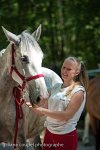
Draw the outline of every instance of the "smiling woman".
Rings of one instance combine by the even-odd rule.
[[[64,62],[61,69],[61,74],[63,81],[63,83],[59,84],[58,83],[52,88],[51,93],[48,99],[48,103],[44,109],[44,105],[40,107],[38,106],[30,109],[39,114],[43,114],[43,115],[47,116],[47,118],[45,124],[46,130],[44,139],[43,144],[43,150],[62,150],[60,149],[67,150],[77,150],[77,135],[76,126],[79,119],[84,108],[85,103],[86,99],[86,95],[87,77],[86,72],[84,64],[82,64],[74,57],[68,57]],[[58,142],[60,144],[57,146]]]

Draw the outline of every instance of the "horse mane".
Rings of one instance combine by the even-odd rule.
[[[1,58],[4,53],[6,49],[2,49],[0,52],[0,56]]]
[[[4,65],[3,62],[3,58],[5,62],[5,58],[3,57],[5,53],[6,49],[2,49],[0,52],[0,67],[1,69]]]

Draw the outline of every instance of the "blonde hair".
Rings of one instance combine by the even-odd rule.
[[[87,91],[88,83],[88,76],[85,65],[84,63],[80,61],[75,57],[69,57],[65,59],[65,61],[68,60],[70,60],[76,63],[79,71],[79,74],[77,76],[76,75],[74,79],[75,83],[74,83],[70,86],[68,91],[66,92],[66,96],[70,95],[75,86],[81,84]]]

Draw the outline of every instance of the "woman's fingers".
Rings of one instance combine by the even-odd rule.
[[[32,106],[30,102],[26,102],[26,105],[31,108]]]
[[[28,107],[33,108],[37,107],[39,106],[35,104],[32,106],[30,102],[25,102]]]

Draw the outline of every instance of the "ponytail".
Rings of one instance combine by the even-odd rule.
[[[88,85],[88,75],[86,69],[86,68],[83,62],[80,62],[80,72],[75,78],[75,82],[80,82],[83,87],[84,85],[84,87],[87,91]]]

